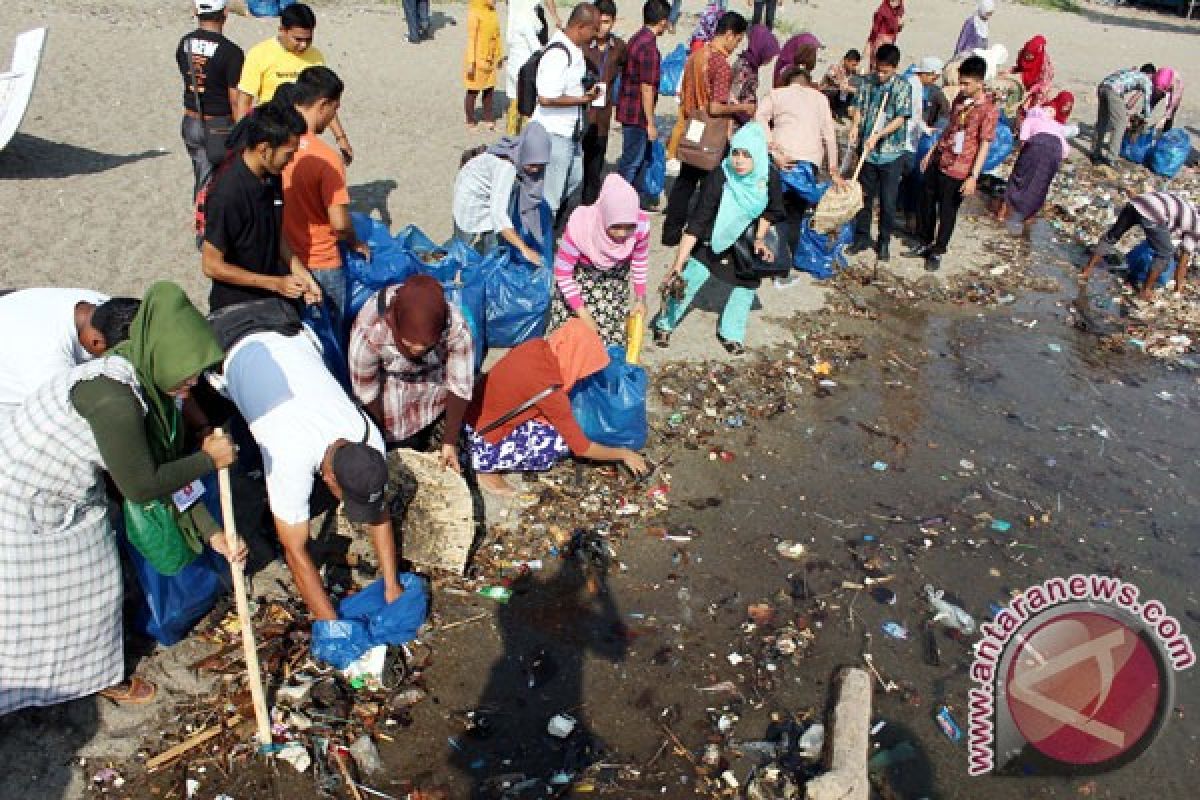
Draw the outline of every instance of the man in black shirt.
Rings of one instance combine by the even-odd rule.
[[[226,0],[193,0],[199,27],[181,39],[176,52],[176,61],[184,83],[182,137],[193,163],[195,195],[213,169],[224,158],[226,137],[236,118],[237,85],[244,61],[244,54],[241,48],[222,35],[226,17]]]
[[[304,118],[289,105],[270,103],[257,108],[239,124],[237,141],[229,143],[240,152],[228,164],[217,170],[206,203],[205,232],[202,250],[202,269],[213,282],[209,300],[210,312],[241,303],[274,296],[314,303],[321,300],[321,290],[304,264],[294,254],[282,234],[282,197],[280,175],[297,150],[300,136],[307,130]]]

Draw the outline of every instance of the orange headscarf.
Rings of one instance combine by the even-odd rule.
[[[577,382],[601,370],[608,365],[610,360],[602,340],[597,332],[581,319],[572,316],[564,325],[547,336],[546,341],[558,362],[563,383],[562,390],[567,391]]]

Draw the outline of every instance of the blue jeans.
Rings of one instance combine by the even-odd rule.
[[[697,294],[711,276],[709,269],[696,259],[691,258],[682,273],[686,286],[682,300],[668,300],[654,324],[657,329],[669,332],[676,328]],[[745,334],[749,316],[756,294],[755,290],[746,287],[734,286],[731,291],[720,317],[719,332],[724,339],[744,344]]]
[[[347,280],[344,268],[310,269],[311,274],[321,288],[336,331],[346,333],[352,320],[346,320],[347,293]]]
[[[642,173],[649,162],[650,158],[651,145],[646,128],[630,125],[622,125],[622,151],[617,166],[617,170],[621,177],[641,193]]]
[[[429,0],[403,0],[402,3],[408,29],[408,42],[415,43],[420,41],[422,37],[428,35],[431,23]]]

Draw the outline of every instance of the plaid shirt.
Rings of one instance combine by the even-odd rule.
[[[466,400],[472,398],[474,365],[472,336],[460,310],[449,302],[447,328],[439,342],[420,360],[413,362],[397,346],[391,329],[379,315],[377,297],[373,295],[364,305],[352,329],[348,357],[348,362],[354,396],[364,405],[370,404],[382,395],[386,439],[391,442],[402,441],[417,433],[435,421],[445,410],[447,392]],[[393,292],[394,286],[380,291]]]
[[[948,124],[935,146],[936,150],[934,155],[938,168],[946,175],[957,180],[966,180],[970,175],[976,158],[983,144],[994,140],[999,112],[986,91],[978,101],[972,101],[960,94],[951,107]],[[955,140],[960,132],[964,133],[961,152],[955,153]]]
[[[885,83],[880,83],[877,75],[873,72],[863,83],[855,98],[855,107],[859,113],[859,142],[863,144],[875,128],[881,130],[897,117],[910,118],[912,114],[912,103],[911,88],[907,80],[898,74]],[[902,156],[907,150],[907,126],[902,124],[894,131],[882,139],[866,159],[873,164],[887,164]],[[878,127],[875,121],[880,116]],[[887,101],[884,108],[885,96]]]
[[[1108,75],[1101,83],[1101,87],[1107,87],[1126,99],[1131,112],[1139,114],[1144,117],[1149,117],[1151,109],[1151,99],[1153,88],[1150,76],[1136,69],[1123,69]]]
[[[655,34],[648,27],[644,27],[629,40],[626,51],[624,68],[621,75],[619,93],[616,109],[616,118],[620,123],[644,128],[648,126],[641,96],[641,86],[645,84],[654,87],[655,99],[656,103],[660,77],[661,55],[657,47]]]

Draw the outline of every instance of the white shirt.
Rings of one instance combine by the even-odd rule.
[[[924,97],[924,86],[917,74],[913,73],[907,76],[911,91],[912,114],[908,119],[906,135],[907,139],[906,149],[912,153],[916,153],[922,136],[925,130],[923,113]],[[919,164],[914,167],[919,169]]]
[[[505,39],[506,69],[506,95],[515,101],[517,94],[517,77],[520,69],[532,54],[542,47],[537,35],[541,29],[541,22],[535,13],[540,0],[512,0],[508,4],[508,12]]]
[[[548,45],[557,43],[566,48],[566,53],[560,46],[546,50],[538,66],[536,84],[538,97],[557,98],[566,96],[579,97],[584,96],[583,83],[586,67],[583,51],[566,36],[562,30],[556,31]],[[575,134],[577,122],[581,120],[583,106],[572,106],[548,108],[538,104],[531,119],[540,123],[549,134],[569,138]]]
[[[92,359],[80,343],[75,322],[75,308],[79,301],[99,305],[109,300],[107,296],[87,289],[69,288],[35,288],[17,291],[0,298],[0,405],[15,407],[40,386],[60,373]]]
[[[224,374],[229,395],[247,422],[251,432],[262,451],[269,505],[274,516],[286,524],[298,524],[310,520],[309,498],[329,445],[341,438],[353,443],[363,441],[384,454],[384,441],[376,428],[350,399],[326,367],[314,338],[306,331],[291,337],[271,332],[250,334],[238,342],[226,356]]]
[[[473,234],[501,231],[514,226],[508,214],[516,177],[516,168],[508,160],[489,153],[484,153],[472,159],[460,170],[455,183],[452,208],[455,223],[460,230]]]

